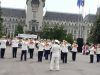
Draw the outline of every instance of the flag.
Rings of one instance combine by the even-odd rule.
[[[77,5],[80,9],[81,6],[84,7],[84,0],[79,0],[77,1]]]
[[[82,4],[81,2],[82,7],[84,7],[84,0],[82,0]]]

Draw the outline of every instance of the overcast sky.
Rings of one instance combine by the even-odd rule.
[[[79,8],[77,6],[77,0],[46,0],[45,10],[48,11],[50,11],[63,12],[68,13],[79,13]],[[26,0],[0,0],[1,1],[1,5],[2,7],[15,8],[25,9],[26,7]],[[87,13],[95,14],[97,10],[97,6],[98,8],[100,5],[100,0],[85,0],[84,13],[84,15],[89,14]]]

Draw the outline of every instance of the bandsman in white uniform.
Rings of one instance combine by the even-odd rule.
[[[59,41],[57,40],[55,40],[55,42],[52,47],[51,52],[52,50],[52,56],[50,66],[50,70],[59,70],[59,65],[60,53],[60,48]]]
[[[63,43],[61,47],[62,55],[62,59],[63,63],[67,63],[67,59],[68,51],[68,45],[67,41],[63,41]]]
[[[30,57],[31,60],[33,58],[33,54],[35,46],[35,43],[31,38],[28,44],[29,51]]]
[[[93,63],[94,59],[94,55],[95,49],[93,44],[91,45],[89,51],[90,49],[90,63]]]
[[[38,62],[42,62],[43,55],[44,47],[44,42],[42,40],[40,43],[39,41],[38,48],[39,46],[38,51]]]
[[[15,38],[16,39],[12,40],[12,57],[15,58],[16,58],[18,45],[18,40]]]
[[[100,62],[100,44],[98,44],[97,47],[96,54],[97,58],[97,62]]]
[[[77,47],[79,46],[75,43],[77,42],[75,40],[74,43],[72,45],[72,60],[75,61],[76,59]]]
[[[50,53],[50,46],[48,42],[46,40],[44,47],[44,54],[45,52],[44,56],[45,54],[45,59],[48,60],[48,57]]]
[[[23,55],[24,57],[25,62],[27,58],[28,45],[28,43],[26,39],[22,41],[21,54],[21,62],[23,59]]]
[[[0,46],[1,50],[0,54],[1,56],[0,57],[3,58],[4,58],[6,47],[6,41],[3,37],[0,41]]]

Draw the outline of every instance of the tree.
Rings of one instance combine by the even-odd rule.
[[[100,43],[100,16],[98,17],[97,18],[92,28],[91,29],[89,37],[89,40],[90,38],[92,42],[96,44]]]
[[[41,38],[46,39],[55,39],[62,40],[66,38],[66,34],[63,26],[56,25],[53,27],[48,27],[48,25],[44,25],[44,26],[42,30]]]
[[[91,38],[90,33],[87,39],[87,42],[90,46],[93,42],[93,38]]]
[[[61,25],[62,26],[55,25],[53,29],[54,37],[54,39],[62,40],[66,38],[66,33],[63,26]]]
[[[3,24],[3,18],[1,17],[2,13],[1,8],[0,6],[0,38],[1,38],[3,34],[2,30],[3,30],[2,22]]]
[[[70,43],[72,44],[74,40],[73,39],[73,35],[69,33],[69,34],[66,35],[66,39],[65,40]]]
[[[23,34],[23,29],[22,25],[18,24],[15,30],[15,36],[17,36],[19,34]]]
[[[40,36],[41,38],[48,39],[49,38],[50,39],[48,35],[49,35],[49,32],[50,28],[46,25],[44,25],[42,31],[41,35]]]

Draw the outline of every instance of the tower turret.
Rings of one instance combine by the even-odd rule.
[[[45,0],[27,0],[26,2],[27,6],[26,13],[26,24],[27,26],[25,28],[26,31],[32,31],[33,33],[36,32],[41,31],[41,29],[43,18],[43,8],[45,5]]]

